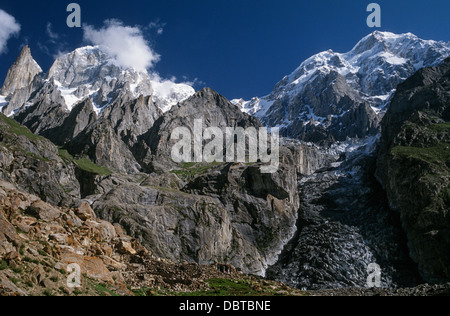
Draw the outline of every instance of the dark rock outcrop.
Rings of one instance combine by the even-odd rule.
[[[75,176],[75,165],[66,162],[59,156],[57,147],[48,140],[33,134],[27,129],[16,122],[0,113],[0,174],[1,178],[15,184],[20,188],[25,191],[38,196],[43,200],[54,205],[73,205],[80,197],[80,188],[77,180]]]
[[[329,160],[335,159],[335,163],[330,163],[310,175],[303,176],[299,182],[301,201],[295,237],[286,245],[277,263],[268,269],[266,276],[299,288],[314,289],[331,289],[367,286],[368,266],[374,262],[381,267],[381,281],[383,287],[413,286],[420,282],[414,265],[409,258],[404,235],[401,229],[398,217],[390,211],[385,194],[373,176],[376,154],[362,143],[363,146],[352,152],[331,156]]]
[[[450,220],[448,213],[450,206],[450,68],[450,59],[447,59],[440,67],[422,69],[400,86],[382,123],[382,135],[377,170],[377,176],[387,192],[391,208],[400,212],[403,225],[408,237],[411,257],[419,264],[419,269],[424,279],[429,282],[450,281]]]
[[[241,112],[238,107],[234,105],[228,100],[215,91],[209,88],[205,88],[194,95],[185,101],[175,106],[168,112],[155,122],[154,126],[142,137],[144,144],[148,149],[148,153],[151,153],[154,165],[169,167],[174,166],[174,163],[170,161],[172,146],[176,143],[171,140],[171,134],[177,127],[187,127],[193,136],[194,130],[194,120],[202,120],[203,124],[203,128],[212,127],[217,127],[224,131],[226,127],[240,127],[244,128],[253,127],[257,129],[263,126],[258,119]]]

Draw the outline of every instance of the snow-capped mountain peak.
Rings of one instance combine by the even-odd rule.
[[[88,97],[92,100],[97,111],[99,111],[125,93],[130,93],[135,99],[141,95],[148,96],[153,92],[148,74],[129,68],[125,70],[116,64],[113,58],[104,53],[98,46],[86,46],[64,55],[57,59],[49,71],[46,79],[55,83],[60,91],[65,100],[67,108],[70,112],[74,105]]]
[[[98,114],[107,106],[125,94],[129,94],[132,99],[141,96],[152,96],[156,104],[164,111],[168,111],[173,105],[186,99],[195,93],[194,89],[186,84],[178,84],[168,80],[159,80],[151,79],[148,73],[131,68],[124,68],[119,65],[114,58],[103,52],[99,46],[85,46],[58,58],[51,68],[47,76],[47,80],[53,80],[64,98],[68,111],[72,109],[74,105],[88,97],[92,100]]]
[[[350,115],[366,121],[360,114],[367,110],[359,110],[359,114],[355,116],[356,109],[363,103],[367,103],[372,110],[367,115],[375,117],[383,114],[390,98],[396,90],[397,85],[405,80],[421,68],[441,64],[450,54],[450,43],[439,42],[430,40],[423,40],[411,33],[401,34],[376,31],[363,38],[348,53],[338,53],[331,50],[319,53],[302,62],[299,67],[280,81],[269,95],[248,101],[240,100],[232,100],[245,112],[256,116],[269,126],[280,126],[286,136],[310,140],[320,139],[324,137],[344,140],[348,137],[363,137],[367,131],[361,132],[353,128],[346,131],[345,123],[359,125],[350,119]],[[321,118],[318,123],[316,119],[311,125],[311,117]],[[310,139],[311,134],[317,135]],[[364,129],[368,128],[364,122]]]

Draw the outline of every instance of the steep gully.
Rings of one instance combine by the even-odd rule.
[[[322,167],[310,174],[307,173],[299,176],[299,188],[301,204],[297,224],[297,231],[294,237],[284,248],[277,263],[269,268],[266,274],[268,278],[284,282],[294,287],[308,289],[330,289],[367,286],[368,264],[375,263],[381,266],[382,287],[396,288],[414,286],[421,283],[416,266],[409,257],[406,237],[401,227],[399,215],[390,210],[385,193],[374,177],[378,138],[374,137],[359,143],[340,143],[327,150],[316,148],[329,158]]]

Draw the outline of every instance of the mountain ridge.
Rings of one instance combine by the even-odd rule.
[[[364,138],[378,133],[379,124],[389,101],[397,85],[405,80],[422,67],[437,65],[450,55],[450,43],[423,40],[410,33],[398,35],[392,33],[375,31],[357,43],[352,50],[346,53],[336,53],[331,50],[319,53],[307,59],[295,70],[280,81],[269,95],[260,98],[256,97],[249,101],[241,100],[233,100],[243,111],[256,116],[267,126],[280,127],[283,136],[321,143],[329,143],[337,140],[342,141],[348,137]],[[353,122],[357,124],[356,128],[348,128]]]
[[[126,97],[136,99],[140,96],[151,96],[163,112],[169,111],[170,107],[194,94],[194,90],[191,86],[181,83],[175,83],[169,80],[163,80],[157,75],[122,67],[110,56],[103,52],[99,46],[84,46],[57,58],[47,73],[45,74],[33,58],[29,47],[25,46],[8,75],[3,86],[0,101],[0,111],[10,116],[24,109],[32,100],[28,99],[38,92],[46,84],[54,84],[64,100],[64,110],[70,112],[74,106],[87,98],[91,99],[98,116],[108,106],[119,99]],[[8,93],[12,90],[17,90],[10,83],[14,81],[14,72],[18,71],[27,74],[29,78],[20,88],[27,87],[30,91],[18,100],[13,99]],[[29,86],[38,73],[41,77],[35,85]],[[30,65],[35,66],[39,71],[29,69]]]

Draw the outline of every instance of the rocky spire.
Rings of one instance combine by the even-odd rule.
[[[16,90],[22,89],[29,86],[33,81],[36,76],[43,73],[42,69],[32,57],[30,49],[27,44],[22,50],[19,56],[13,65],[9,70],[7,75],[3,86],[1,90],[1,95],[8,96],[12,95]]]

